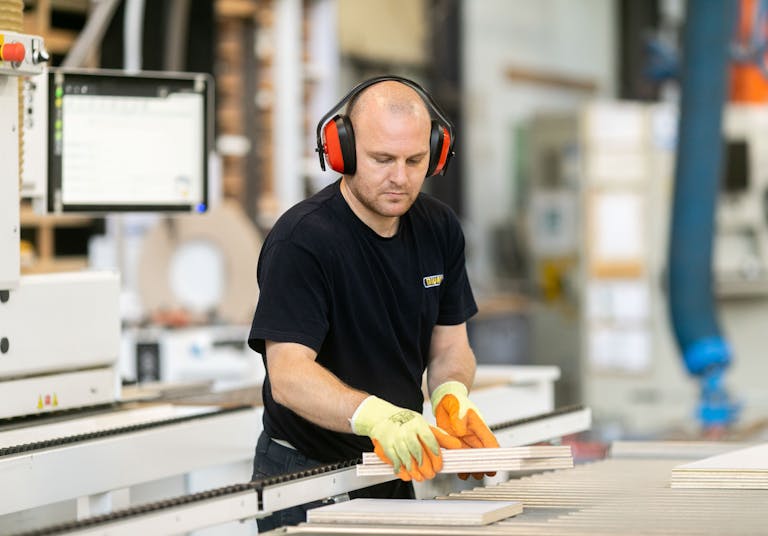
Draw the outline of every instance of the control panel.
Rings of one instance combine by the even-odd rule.
[[[49,58],[42,37],[3,31],[0,30],[0,75],[32,75],[41,73]]]

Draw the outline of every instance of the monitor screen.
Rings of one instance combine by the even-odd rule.
[[[131,75],[107,71],[89,72],[58,70],[50,71],[48,82],[48,141],[49,151],[47,208],[49,212],[178,211],[204,212],[208,205],[208,153],[211,148],[211,79],[207,74],[185,74],[147,73]]]

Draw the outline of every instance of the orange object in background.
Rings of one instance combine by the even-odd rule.
[[[729,98],[730,102],[751,103],[763,103],[768,102],[768,78],[754,62],[733,62],[730,69],[730,85]],[[738,35],[738,43],[749,43],[753,29],[756,10],[758,0],[741,0],[739,8]],[[768,40],[768,23],[763,30],[765,37]],[[760,60],[768,64],[768,53]]]

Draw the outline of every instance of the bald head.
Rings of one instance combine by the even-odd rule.
[[[342,177],[341,188],[342,194],[354,213],[367,225],[381,236],[393,236],[398,227],[399,218],[410,208],[417,198],[426,176],[430,161],[430,136],[432,123],[430,113],[419,92],[404,83],[388,80],[376,83],[368,87],[349,103],[347,110],[354,132],[355,160],[355,171]]]
[[[413,118],[431,120],[428,109],[419,93],[412,88],[398,81],[384,81],[373,85],[363,91],[350,101],[347,110],[347,114],[354,125],[358,122],[360,115],[384,112],[397,115],[411,115]]]

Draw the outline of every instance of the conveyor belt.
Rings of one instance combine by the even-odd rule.
[[[252,459],[259,418],[258,410],[249,406],[225,409],[209,406],[177,406],[165,404],[88,414],[81,418],[57,419],[38,426],[9,427],[0,432],[0,516],[63,501],[89,496],[195,471],[202,467],[244,462]]]
[[[145,515],[149,513],[181,506],[187,506],[217,498],[245,493],[256,493],[258,497],[258,502],[260,509],[263,502],[261,496],[264,488],[328,473],[347,468],[354,468],[362,460],[354,459],[347,461],[319,466],[315,468],[302,471],[230,486],[223,487],[208,491],[183,496],[134,507],[103,515],[94,517],[79,521],[68,522],[39,529],[16,534],[10,536],[50,536],[70,533],[75,530],[80,530],[102,526],[120,520]]]
[[[181,423],[193,420],[214,417],[242,410],[248,406],[240,406],[238,407],[218,409],[208,412],[165,419],[158,421],[147,422],[81,434],[57,437],[52,439],[4,447],[0,447],[0,457],[31,452],[37,450],[67,445],[89,440],[100,439],[123,434],[136,432],[169,425]]]
[[[523,425],[552,419],[554,417],[576,413],[584,410],[586,408],[582,405],[572,405],[563,407],[547,413],[536,415],[525,418],[508,421],[502,423],[498,423],[490,427],[493,432],[497,433],[509,428],[517,427]]]

